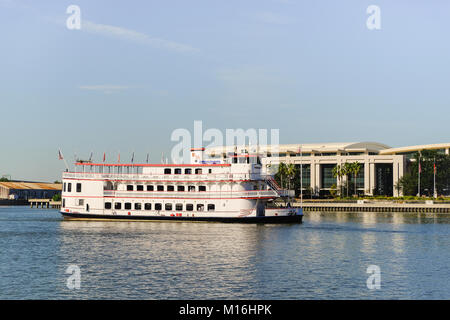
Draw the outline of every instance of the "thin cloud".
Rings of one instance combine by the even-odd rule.
[[[166,49],[173,51],[185,53],[192,53],[199,52],[199,49],[192,47],[188,45],[172,41],[159,38],[152,37],[146,34],[126,28],[109,25],[101,24],[94,23],[90,21],[82,20],[81,26],[81,30],[91,33],[121,39],[152,46],[157,48]]]
[[[111,85],[84,85],[78,87],[83,90],[95,91],[99,92],[98,91],[108,94],[110,94],[114,92],[121,91],[131,88],[129,86]]]
[[[259,12],[254,15],[255,19],[261,22],[270,24],[285,25],[294,24],[295,20],[289,17],[278,14],[271,12]]]

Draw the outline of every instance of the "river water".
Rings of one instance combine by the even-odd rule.
[[[302,299],[450,299],[450,216],[426,214],[388,213],[323,213],[317,212],[305,213],[304,224],[274,225],[261,225],[173,222],[126,222],[64,221],[56,210],[21,207],[0,207],[0,299]],[[373,265],[381,272],[375,275],[366,271]],[[370,277],[369,284],[378,283],[380,287],[367,286]],[[79,270],[79,289],[76,279]]]

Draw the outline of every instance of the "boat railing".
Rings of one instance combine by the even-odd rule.
[[[234,173],[202,174],[163,174],[159,175],[147,174],[124,174],[112,173],[114,174],[106,173],[89,173],[63,172],[63,178],[70,179],[81,179],[104,180],[133,181],[171,181],[175,182],[178,181],[182,182],[187,181],[231,181],[254,180],[266,180],[265,176],[258,173]]]
[[[152,191],[148,192],[144,191],[126,191],[106,190],[102,193],[105,197],[144,198],[154,197],[155,198],[182,198],[186,197],[193,198],[202,198],[200,199],[209,198],[236,198],[249,197],[253,198],[272,197],[278,197],[278,194],[272,190],[241,191],[215,191],[213,192],[209,191],[197,192],[188,191],[182,192]]]

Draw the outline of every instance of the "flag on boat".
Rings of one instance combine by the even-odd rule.
[[[146,162],[147,164],[149,161],[149,153],[147,153]]]
[[[119,151],[118,158],[118,163],[120,163],[120,153]]]
[[[60,150],[58,150],[58,160],[63,160],[64,159],[62,154]]]
[[[106,156],[105,151],[103,157],[103,162],[105,162]]]
[[[134,151],[132,154],[131,163],[135,162],[134,161]]]

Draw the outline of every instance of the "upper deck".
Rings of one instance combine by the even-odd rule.
[[[103,180],[128,181],[132,180],[139,181],[168,181],[173,182],[218,181],[258,181],[267,179],[267,175],[262,172],[262,165],[255,163],[226,163],[222,164],[214,163],[190,164],[111,164],[84,162],[79,162],[75,164],[75,172],[63,172],[63,179],[70,179]]]

